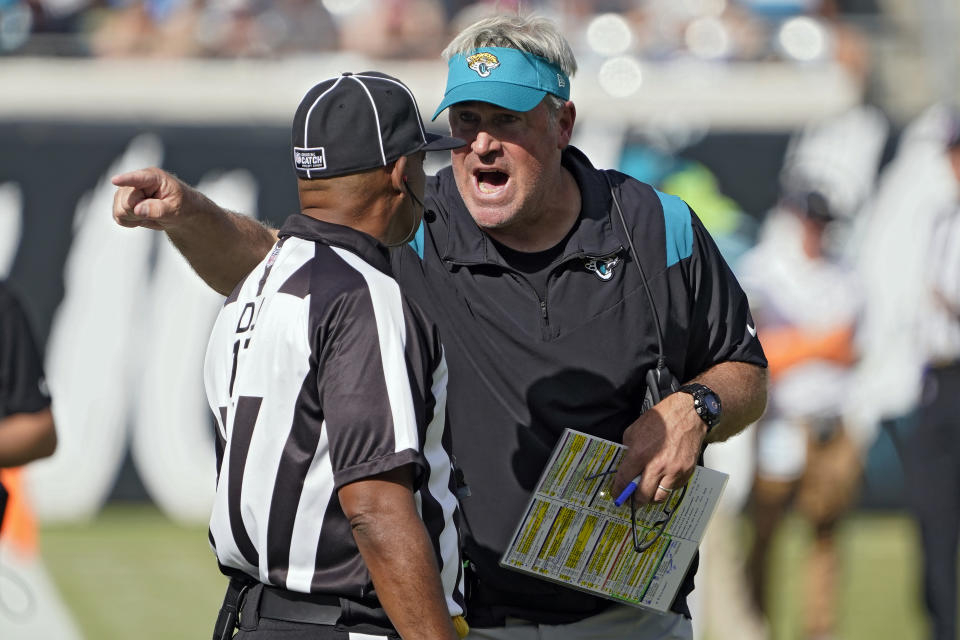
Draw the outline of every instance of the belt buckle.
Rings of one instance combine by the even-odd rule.
[[[239,627],[240,619],[240,610],[245,599],[246,592],[249,588],[250,583],[244,583],[239,589],[235,589],[235,584],[240,581],[234,578],[230,582],[214,628],[213,640],[225,640],[233,637],[234,632]]]
[[[236,602],[237,619],[236,624],[236,628],[238,629],[242,626],[244,618],[244,607],[246,603],[247,595],[251,588],[251,584],[247,583],[242,586],[237,595]]]

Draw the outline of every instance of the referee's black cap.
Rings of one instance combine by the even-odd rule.
[[[426,131],[412,92],[400,80],[378,72],[369,71],[354,74],[348,73],[323,81],[309,90],[299,105],[294,117],[292,130],[293,164],[298,177],[306,179],[320,179],[346,175],[388,165],[399,158],[423,150],[449,150],[467,144],[461,139],[433,134]]]
[[[789,192],[782,197],[782,201],[787,207],[812,220],[826,224],[836,219],[836,215],[827,196],[818,190],[808,189]]]

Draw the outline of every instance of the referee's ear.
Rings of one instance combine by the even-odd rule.
[[[385,168],[390,170],[391,178],[391,184],[393,188],[397,193],[405,195],[406,191],[405,185],[407,170],[407,156],[401,156],[390,165]]]

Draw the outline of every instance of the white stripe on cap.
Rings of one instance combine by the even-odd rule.
[[[339,76],[333,85],[317,97],[308,111],[305,119],[304,130],[304,147],[308,147],[312,146],[308,142],[308,134],[310,118],[312,111],[323,98],[329,93],[334,90],[342,79],[344,76]],[[307,169],[307,177],[308,179],[312,178],[311,169]]]
[[[417,121],[424,144],[427,144],[426,133],[423,126],[423,122],[416,99],[408,87],[402,83],[390,78],[385,78],[377,76],[366,76],[362,74],[358,74],[356,77],[386,81],[396,85],[403,89],[411,99],[411,101],[414,105],[417,117]]]
[[[379,120],[379,115],[376,104],[365,84],[356,76],[351,75],[347,77],[358,82],[363,89],[367,96],[373,109],[376,123],[383,167],[386,166],[387,162],[384,150],[382,135],[382,131]],[[361,77],[365,77],[369,78],[369,76],[359,76]]]

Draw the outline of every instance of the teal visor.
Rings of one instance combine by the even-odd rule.
[[[570,85],[569,78],[555,65],[543,58],[514,48],[494,47],[482,47],[466,55],[458,54],[449,59],[447,84],[443,100],[433,116],[432,121],[446,108],[457,103],[472,101],[488,102],[510,110],[523,112],[534,109],[548,92],[565,100],[569,99]]]

